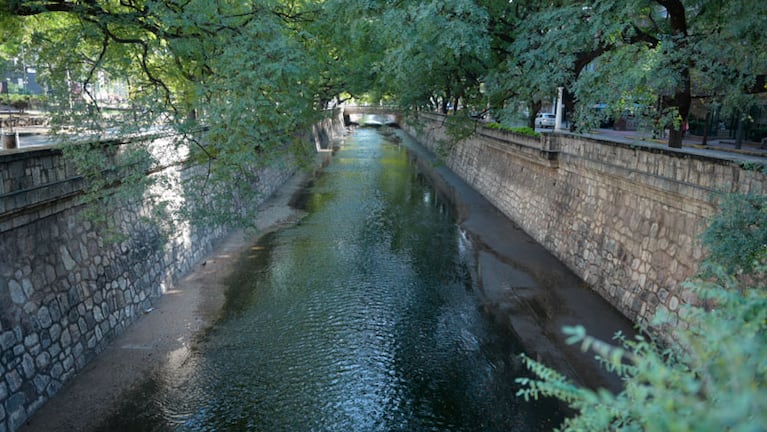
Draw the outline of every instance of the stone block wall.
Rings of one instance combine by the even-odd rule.
[[[106,240],[109,234],[83,216],[85,208],[79,199],[83,183],[56,147],[0,152],[0,377],[0,432],[17,430],[37,409],[132,323],[150,308],[154,300],[173,287],[173,283],[191,269],[229,230],[225,227],[207,227],[180,225],[167,238],[162,236],[157,227],[143,219],[153,210],[143,203],[128,203],[110,217],[128,236],[117,243]],[[294,174],[298,167],[287,159],[258,171],[260,196],[250,204],[258,205]],[[325,136],[333,138],[341,134],[342,122],[339,114],[319,124]],[[187,175],[183,171],[205,169],[201,167],[184,167],[164,160],[164,170],[173,170],[176,177]],[[170,188],[161,193],[181,197],[181,191]],[[312,132],[303,134],[308,146],[312,146]]]
[[[739,162],[655,146],[632,145],[588,138],[572,134],[545,134],[538,139],[482,127],[471,138],[455,143],[445,133],[440,115],[422,114],[405,129],[433,151],[447,143],[451,150],[445,160],[448,166],[539,242],[557,256],[595,290],[634,322],[648,323],[658,309],[677,311],[682,303],[695,301],[694,297],[679,284],[695,274],[705,253],[699,239],[708,218],[715,210],[716,191],[767,192],[767,179],[761,171],[745,169]]]

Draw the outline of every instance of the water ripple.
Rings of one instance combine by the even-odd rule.
[[[316,183],[306,201],[307,217],[297,226],[262,238],[254,255],[232,280],[224,319],[210,331],[189,363],[167,373],[140,397],[148,402],[115,418],[109,430],[264,431],[403,431],[550,430],[550,418],[562,418],[553,404],[525,405],[515,397],[514,378],[521,372],[511,360],[516,353],[513,337],[500,331],[480,313],[472,290],[470,246],[441,199],[411,168],[406,152],[399,146],[383,145],[377,132],[360,130]]]

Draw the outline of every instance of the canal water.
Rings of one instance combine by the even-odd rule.
[[[516,396],[515,378],[528,375],[518,359],[522,346],[508,328],[496,324],[480,307],[474,277],[476,271],[471,244],[457,226],[452,206],[418,173],[406,149],[376,129],[360,128],[346,139],[323,174],[314,181],[299,200],[307,214],[298,225],[269,234],[253,245],[230,281],[224,310],[218,322],[205,334],[183,366],[147,381],[121,410],[105,421],[100,430],[127,431],[549,431],[560,423],[564,415],[555,401],[526,402]]]

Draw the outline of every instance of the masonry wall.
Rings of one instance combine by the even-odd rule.
[[[38,408],[133,322],[149,309],[154,301],[195,265],[229,230],[222,226],[209,228],[182,224],[165,240],[157,228],[143,220],[153,210],[143,202],[126,203],[120,211],[108,216],[129,236],[117,243],[106,240],[109,234],[83,216],[85,209],[80,200],[83,181],[66,161],[57,147],[0,152],[0,376],[0,432],[16,430]],[[249,204],[256,207],[297,171],[296,165],[286,160],[277,165],[263,168],[258,172],[260,195]],[[338,115],[318,125],[304,136],[309,146],[320,130],[324,140],[331,140],[342,132],[342,119]],[[165,159],[163,174],[180,177],[205,167],[184,167]],[[159,193],[169,196],[182,196],[176,185]]]
[[[412,118],[405,129],[433,151],[449,148],[445,161],[449,167],[572,269],[595,290],[634,322],[648,323],[659,308],[675,313],[682,303],[696,301],[679,283],[694,275],[705,252],[699,240],[707,219],[715,210],[715,191],[730,191],[767,193],[767,178],[760,171],[745,169],[739,163],[713,157],[695,155],[658,146],[637,146],[587,138],[570,134],[545,134],[538,139],[479,126],[473,137],[456,143],[445,134],[442,115],[422,114],[417,118]]]

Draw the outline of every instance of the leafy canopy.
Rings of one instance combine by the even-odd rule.
[[[160,129],[177,133],[179,138],[164,150],[179,154],[180,142],[193,145],[189,158],[208,167],[204,177],[189,184],[188,207],[198,210],[178,212],[179,217],[203,217],[215,222],[230,219],[233,205],[256,190],[253,167],[276,163],[285,153],[305,154],[307,150],[295,145],[294,132],[317,121],[323,109],[352,97],[362,100],[395,102],[405,109],[438,109],[445,113],[481,113],[489,109],[498,122],[511,126],[522,118],[532,128],[534,115],[564,87],[566,116],[584,130],[594,126],[601,116],[635,115],[647,128],[670,128],[669,145],[681,146],[681,130],[695,104],[724,113],[747,113],[758,101],[757,94],[767,92],[767,53],[761,48],[767,40],[763,25],[767,17],[767,2],[755,0],[723,1],[640,0],[599,2],[458,0],[370,0],[351,2],[340,0],[10,0],[0,3],[0,60],[25,55],[49,90],[50,107],[59,126],[93,137]],[[124,82],[128,99],[115,111],[96,98],[100,82]],[[230,196],[228,203],[203,203],[214,195],[201,192],[216,187]],[[147,165],[157,165],[162,157],[143,146]],[[74,152],[87,150],[86,146],[72,146]]]
[[[306,128],[323,116],[322,110],[330,95],[340,91],[325,89],[322,71],[326,65],[310,32],[321,28],[308,26],[319,16],[316,2],[201,0],[137,0],[74,2],[67,0],[12,0],[0,6],[0,20],[14,24],[1,30],[3,38],[12,34],[12,43],[2,44],[5,50],[18,55],[19,46],[27,46],[31,62],[38,65],[39,79],[47,85],[50,111],[64,138],[76,136],[79,140],[64,148],[90,182],[90,199],[105,203],[114,201],[117,182],[111,176],[113,172],[137,174],[120,180],[120,189],[142,198],[153,186],[176,180],[144,174],[172,161],[189,161],[207,168],[201,173],[183,176],[185,198],[174,205],[165,203],[171,217],[209,222],[246,224],[253,219],[242,204],[259,191],[257,168],[279,163],[286,154],[306,155],[306,149],[298,144],[296,132]],[[174,136],[161,142],[135,140],[114,154],[104,155],[102,146],[80,145],[81,137],[101,138],[151,132]],[[98,98],[97,89],[106,80],[125,83],[128,97],[117,110]]]

